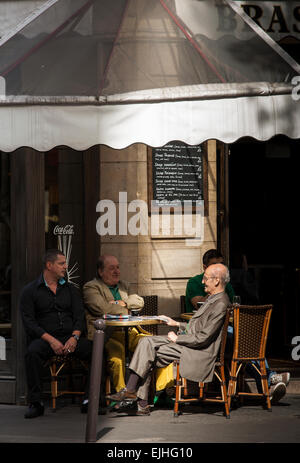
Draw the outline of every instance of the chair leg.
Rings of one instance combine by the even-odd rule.
[[[199,399],[203,399],[204,395],[204,384],[205,383],[201,382],[199,384]]]
[[[267,408],[270,411],[272,411],[270,398],[268,384],[267,379],[267,375],[265,361],[266,360],[262,360],[261,362],[260,360],[261,379],[263,394],[264,394],[266,398]]]
[[[55,412],[56,410],[56,399],[58,394],[57,379],[58,381],[56,369],[56,364],[54,363],[50,366],[51,378],[51,388],[52,406],[52,411]]]
[[[179,371],[179,364],[177,364],[176,375],[176,380],[175,395],[174,412],[174,416],[177,417],[179,416],[179,401],[180,393],[181,381]]]
[[[224,366],[221,366],[220,370],[221,382],[221,386],[222,398],[224,402],[225,411],[225,415],[228,420],[230,417],[229,405],[228,396],[227,390],[226,383],[225,373]]]
[[[228,405],[230,410],[232,398],[236,393],[236,389],[237,377],[236,372],[237,374],[237,362],[234,360],[232,360],[230,372],[230,377],[228,389]]]
[[[188,394],[188,388],[187,383],[188,385],[186,378],[182,378],[183,385],[184,391],[184,396],[187,396]]]

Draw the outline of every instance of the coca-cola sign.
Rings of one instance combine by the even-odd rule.
[[[62,226],[56,225],[53,231],[53,234],[56,235],[73,235],[74,233],[74,225],[68,225]]]

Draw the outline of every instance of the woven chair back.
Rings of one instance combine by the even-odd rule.
[[[156,295],[149,295],[147,296],[142,296],[144,300],[144,306],[141,312],[141,315],[149,316],[153,316],[158,315],[158,296]],[[158,334],[157,333],[157,325],[145,325],[144,328],[149,332],[154,335]]]
[[[233,311],[234,313],[234,357],[242,359],[257,359],[264,358],[270,319],[273,306],[271,305],[263,305],[255,306],[241,305],[238,307],[234,307]]]

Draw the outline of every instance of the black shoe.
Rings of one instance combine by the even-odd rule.
[[[86,414],[88,410],[88,402],[81,405],[81,412],[82,414]],[[104,415],[108,412],[107,411],[106,407],[99,406],[98,413],[98,415]]]
[[[35,403],[30,404],[28,409],[24,416],[24,418],[34,418],[40,416],[42,416],[44,413],[44,406],[38,402],[33,402]]]
[[[88,410],[88,402],[83,404],[81,404],[81,412],[82,414],[86,414]]]
[[[125,401],[117,403],[111,410],[112,411],[114,411],[118,413],[135,413],[137,410],[137,403],[138,402],[130,400],[132,401]]]

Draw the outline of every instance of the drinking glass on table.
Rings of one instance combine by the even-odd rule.
[[[240,306],[241,304],[241,297],[237,295],[233,296],[233,305],[236,306]]]
[[[130,315],[133,316],[139,316],[140,313],[142,309],[140,308],[133,308],[135,309],[130,309]]]

